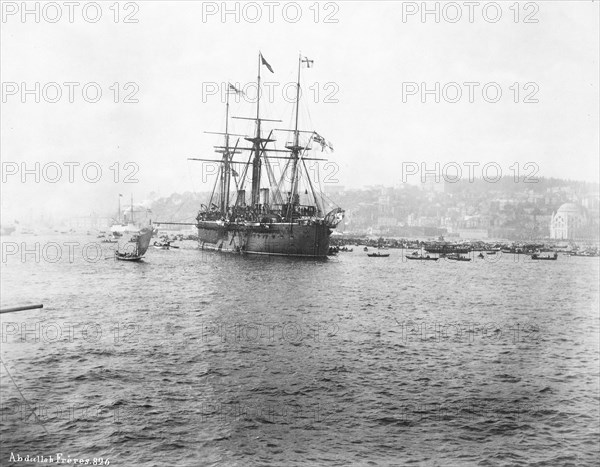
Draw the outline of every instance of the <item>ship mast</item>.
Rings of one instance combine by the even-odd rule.
[[[300,95],[300,79],[302,60],[302,55],[299,53],[298,68],[296,98],[295,121],[293,145],[287,148],[292,151],[292,172],[291,189],[290,194],[291,198],[287,202],[293,204],[298,204],[298,165],[299,153],[302,148],[299,144],[299,138],[298,123],[299,117]]]
[[[210,197],[208,209],[210,210],[213,204],[214,195],[218,188],[218,207],[219,211],[222,215],[226,214],[229,208],[230,196],[231,175],[232,171],[231,166],[233,155],[237,153],[237,143],[233,150],[230,147],[230,137],[235,135],[229,133],[229,95],[233,93],[237,94],[241,92],[229,82],[226,95],[225,132],[204,132],[207,133],[224,135],[224,146],[216,146],[215,152],[223,154],[220,160],[188,158],[190,160],[220,162],[218,174]]]
[[[222,214],[225,215],[229,207],[230,177],[231,173],[230,168],[229,135],[228,131],[229,109],[229,100],[230,90],[228,87],[226,95],[225,138],[225,146],[223,154],[223,163],[221,171],[221,184],[220,209]]]
[[[261,167],[261,160],[260,156],[261,150],[261,131],[260,108],[260,90],[261,74],[262,56],[259,52],[258,61],[257,92],[256,121],[256,133],[255,138],[248,138],[249,141],[253,142],[253,150],[254,156],[252,164],[252,181],[251,206],[254,207],[259,204]]]

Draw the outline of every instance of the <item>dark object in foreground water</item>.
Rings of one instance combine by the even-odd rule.
[[[13,312],[30,310],[43,308],[43,304],[40,304],[36,305],[29,305],[25,306],[15,307],[0,309],[0,314]]]
[[[369,257],[388,257],[391,255],[389,254],[383,254],[376,252],[374,253],[370,253],[366,255]]]

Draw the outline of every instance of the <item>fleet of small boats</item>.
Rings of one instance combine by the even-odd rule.
[[[404,255],[407,260],[414,261],[432,261],[436,262],[442,259],[454,262],[470,262],[474,260],[487,260],[494,263],[505,254],[518,254],[526,256],[535,261],[557,261],[560,252],[567,256],[598,257],[600,252],[597,247],[570,245],[549,245],[528,243],[528,244],[513,244],[509,248],[505,248],[500,244],[478,242],[464,243],[455,243],[445,242],[441,239],[436,242],[425,242],[413,241],[409,244],[399,244],[404,249],[413,250],[411,254]],[[150,239],[157,230],[149,226],[133,234],[106,232],[99,232],[98,238],[104,243],[120,243],[124,241],[133,244],[133,249],[118,247],[115,253],[115,258],[122,261],[140,261],[149,247],[159,250],[179,249],[179,246],[173,245],[171,241],[184,240],[183,235],[160,235],[158,240],[149,245]],[[352,245],[361,246],[369,258],[386,258],[392,256],[386,250],[398,247],[385,239],[381,238],[376,242],[372,240],[366,244],[359,241],[352,243],[339,243],[329,246],[327,256],[334,256],[341,252],[353,252]]]
[[[409,261],[438,261],[444,259],[454,262],[467,262],[483,260],[492,263],[496,263],[501,260],[503,255],[520,255],[535,261],[541,260],[554,261],[558,260],[560,252],[566,256],[589,257],[600,257],[600,250],[597,246],[583,245],[538,244],[532,243],[513,244],[508,248],[504,248],[501,243],[469,242],[457,243],[445,242],[441,239],[435,242],[430,242],[414,240],[404,240],[400,241],[381,238],[377,240],[356,238],[352,241],[338,239],[337,244],[329,249],[334,252],[343,251],[354,251],[349,246],[361,247],[368,257],[389,257],[390,253],[381,253],[381,250],[396,249],[398,248],[412,252],[403,256]],[[372,253],[369,252],[376,248],[378,252]]]

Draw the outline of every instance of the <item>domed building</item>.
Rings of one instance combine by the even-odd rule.
[[[586,239],[593,231],[590,218],[586,209],[573,203],[564,203],[552,216],[550,224],[550,237],[554,239],[571,240],[579,240]]]

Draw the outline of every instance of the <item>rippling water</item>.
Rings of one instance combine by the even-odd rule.
[[[87,248],[86,261],[81,247],[93,237],[3,237],[20,249],[2,263],[2,304],[44,303],[44,309],[2,315],[2,465],[29,465],[10,461],[10,456],[57,456],[87,459],[108,458],[113,466],[284,465],[595,465],[599,455],[598,259],[560,256],[558,261],[542,262],[509,255],[466,263],[405,261],[402,250],[390,250],[390,258],[368,258],[360,247],[324,262],[231,256],[199,251],[191,241],[174,251],[149,250],[143,263],[114,262],[108,244],[95,262],[96,248]],[[22,261],[22,242],[40,243],[40,259],[30,252]],[[46,242],[57,242],[63,257],[55,261],[57,251]],[[75,242],[71,259],[66,242]]]

